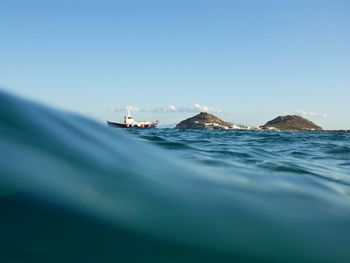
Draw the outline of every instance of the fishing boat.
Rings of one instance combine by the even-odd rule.
[[[124,123],[120,123],[109,121],[107,119],[107,124],[109,127],[120,128],[156,128],[159,123],[159,121],[158,120],[154,122],[148,121],[135,121],[133,117],[131,115],[129,110],[127,110],[127,114],[124,117]]]

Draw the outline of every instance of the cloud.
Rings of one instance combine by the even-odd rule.
[[[167,112],[176,112],[177,110],[175,105],[168,105],[163,109]]]
[[[115,112],[124,112],[127,110],[129,110],[133,112],[140,112],[161,113],[186,113],[207,112],[221,112],[221,109],[205,105],[202,105],[198,103],[196,103],[191,106],[178,108],[174,105],[170,104],[163,107],[156,108],[152,109],[141,109],[138,107],[129,105],[125,107],[113,107],[108,110]]]
[[[167,106],[159,108],[158,108],[151,110],[151,112],[158,113],[172,113],[177,112],[177,109],[175,105],[167,105]]]
[[[188,113],[197,112],[221,112],[221,109],[220,109],[213,107],[205,105],[200,105],[199,103],[195,103],[195,104],[189,107],[181,108],[180,107],[179,112],[184,112]]]
[[[307,116],[316,117],[326,118],[329,116],[325,113],[322,113],[310,112],[302,110],[297,109],[296,112],[299,115]]]
[[[124,107],[113,107],[109,109],[109,111],[116,112],[125,112],[127,110],[135,112],[141,111],[140,110],[138,107],[130,105],[128,105]]]
[[[114,107],[112,107],[108,109],[108,111],[115,112],[121,111],[119,110],[121,109]]]
[[[129,105],[125,107],[127,108],[126,109],[130,111],[137,112],[141,110],[138,108],[139,107]]]

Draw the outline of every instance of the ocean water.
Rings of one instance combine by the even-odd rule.
[[[0,92],[0,262],[250,262],[350,262],[350,134],[342,132],[283,133],[273,132],[207,131],[165,129],[141,130],[123,130],[113,129],[76,115],[60,111]]]

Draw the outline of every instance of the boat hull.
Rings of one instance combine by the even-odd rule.
[[[115,128],[136,128],[145,129],[156,128],[158,123],[153,123],[139,126],[137,125],[131,125],[122,123],[118,123],[109,121],[107,121],[107,125],[110,127]]]

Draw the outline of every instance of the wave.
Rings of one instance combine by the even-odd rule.
[[[0,258],[1,262],[61,262],[65,260],[91,262],[114,262],[119,259],[125,262],[289,262],[349,262],[350,216],[349,187],[343,183],[345,174],[334,169],[328,171],[333,181],[324,180],[305,171],[311,167],[313,172],[323,174],[325,166],[315,164],[306,168],[301,163],[287,167],[270,164],[264,169],[257,165],[277,157],[277,162],[282,162],[283,143],[300,143],[296,139],[270,133],[181,132],[174,129],[151,131],[155,134],[130,133],[108,128],[88,119],[15,97],[2,92],[0,96],[0,210],[0,232],[2,237]],[[228,145],[233,145],[229,152],[222,150]],[[234,146],[234,140],[238,138],[241,145]],[[346,146],[339,151],[347,153]],[[240,161],[251,159],[252,163]],[[276,140],[282,140],[278,147]]]

